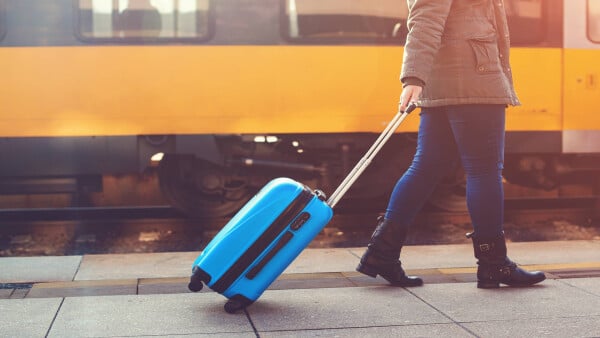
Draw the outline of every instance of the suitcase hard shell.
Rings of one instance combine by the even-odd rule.
[[[312,190],[300,183],[288,178],[276,178],[262,188],[225,226],[209,243],[193,265],[193,273],[188,287],[193,291],[199,291],[202,287],[202,282],[215,291],[227,297],[229,301],[224,308],[228,313],[245,307],[254,302],[300,253],[325,226],[333,216],[333,209],[323,200],[324,196],[321,192]]]

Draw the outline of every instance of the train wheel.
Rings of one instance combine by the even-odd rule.
[[[466,193],[466,178],[463,169],[457,169],[455,173],[445,178],[437,187],[428,201],[428,204],[438,209],[448,212],[454,212],[458,213],[467,212]]]
[[[467,207],[464,186],[458,185],[454,186],[444,185],[439,185],[436,189],[428,201],[428,204],[438,209],[448,212],[467,212]]]
[[[192,217],[216,218],[231,215],[241,208],[254,193],[248,188],[246,179],[231,172],[227,169],[208,162],[191,157],[175,156],[165,156],[161,161],[158,167],[158,174],[162,193],[172,206]]]

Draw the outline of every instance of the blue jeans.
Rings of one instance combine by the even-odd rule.
[[[429,108],[422,108],[420,115],[420,122],[416,152],[411,165],[396,184],[390,198],[385,217],[400,227],[408,227],[443,177],[460,162],[465,170],[467,182],[466,193],[467,204],[475,234],[481,238],[489,238],[501,235],[503,227],[504,196],[503,192],[502,175],[504,156],[505,124],[505,105],[458,105]]]

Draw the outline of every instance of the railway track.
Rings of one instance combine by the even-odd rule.
[[[228,220],[227,218],[207,219],[189,219],[171,207],[159,206],[158,207],[29,209],[0,210],[0,256],[60,255],[181,251],[199,251]],[[576,239],[600,239],[600,218],[597,198],[570,198],[557,199],[518,199],[506,200],[505,228],[508,240],[517,241],[563,240]],[[469,214],[465,212],[442,212],[434,210],[424,210],[417,218],[409,234],[407,244],[448,244],[465,242],[464,234],[471,230]],[[338,210],[330,223],[312,243],[312,247],[349,247],[366,245],[374,226],[377,212],[351,212],[352,208],[347,206]]]
[[[185,215],[172,206],[159,206],[111,207],[80,207],[0,209],[0,225],[13,222],[86,220],[123,220],[146,219],[186,219]],[[583,213],[592,212],[600,207],[600,196],[585,196],[583,197],[539,198],[513,198],[505,200],[505,209],[507,214],[512,214],[540,210],[545,212],[555,210],[570,210]],[[359,205],[341,203],[336,210],[336,215],[356,214],[356,211],[370,213],[369,209],[365,210]],[[424,210],[424,214],[432,214],[442,218],[449,218],[454,219],[464,217],[468,218],[468,212],[442,212],[429,209]]]

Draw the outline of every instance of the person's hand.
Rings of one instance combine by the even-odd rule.
[[[403,88],[400,98],[399,111],[405,111],[407,107],[411,102],[416,104],[420,97],[423,88],[421,86],[413,85],[408,85]]]

